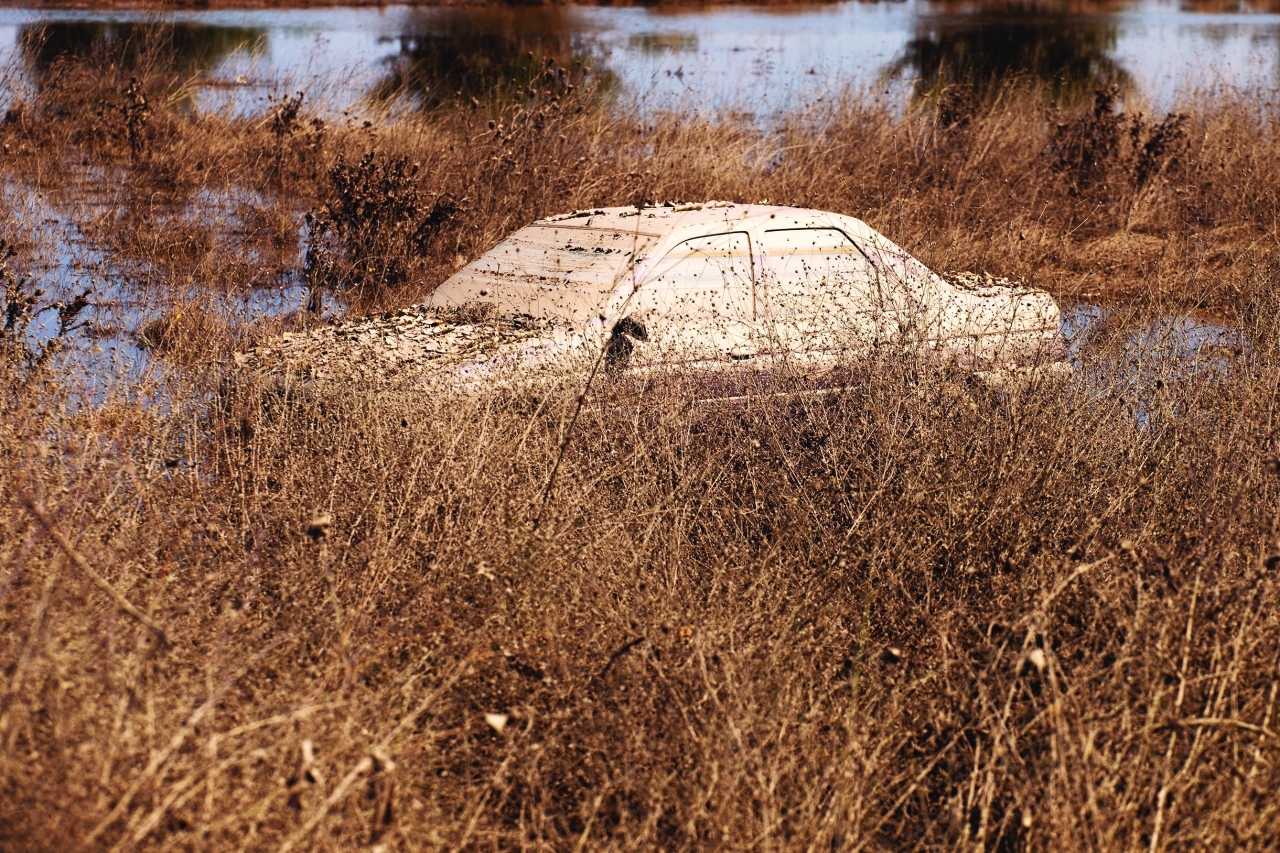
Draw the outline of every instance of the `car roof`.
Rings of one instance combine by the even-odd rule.
[[[663,236],[679,227],[688,225],[734,223],[753,216],[789,209],[780,206],[766,205],[736,204],[728,202],[711,201],[700,203],[669,203],[638,208],[633,206],[585,209],[537,220],[533,225],[541,225],[581,223],[593,227],[637,230]]]
[[[868,226],[854,218],[826,211],[768,204],[739,204],[721,201],[697,203],[668,203],[641,208],[621,207],[586,209],[538,220],[531,225],[543,227],[577,225],[599,229],[613,229],[659,237],[678,234],[680,239],[687,239],[686,231],[712,233],[712,228],[733,227],[756,221],[775,219],[800,227],[831,227],[837,218],[841,225],[860,232],[849,236],[864,237],[874,233]]]
[[[540,219],[518,230],[440,285],[426,301],[431,306],[449,308],[475,301],[493,303],[500,313],[527,314],[537,317],[561,317],[577,323],[596,319],[616,287],[632,275],[641,280],[651,261],[661,257],[670,246],[691,238],[773,222],[785,227],[841,227],[855,239],[885,239],[857,219],[823,211],[766,204],[742,204],[715,201],[634,207],[592,208]]]

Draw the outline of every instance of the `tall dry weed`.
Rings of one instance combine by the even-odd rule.
[[[1275,829],[1272,764],[1276,675],[1275,359],[1256,354],[1207,379],[1170,376],[1135,393],[1120,362],[1090,358],[1091,383],[1003,398],[905,363],[865,364],[853,389],[833,397],[689,407],[687,388],[602,386],[581,417],[542,525],[530,525],[568,413],[567,400],[385,400],[356,391],[282,398],[240,388],[215,405],[163,413],[127,405],[75,412],[44,402],[6,420],[5,596],[4,822],[10,847],[92,841],[103,846],[349,848],[374,841],[388,845],[734,847],[759,839],[777,847],[980,846],[998,848],[1263,846]],[[170,650],[110,602],[17,501],[39,504],[77,552],[167,632]]]

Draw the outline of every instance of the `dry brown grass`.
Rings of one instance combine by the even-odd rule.
[[[277,186],[252,203],[267,225],[323,205],[338,152],[418,162],[424,206],[450,193],[460,211],[411,253],[408,284],[359,294],[371,302],[409,299],[519,224],[567,208],[670,197],[789,201],[858,214],[936,264],[1026,277],[1064,294],[1092,290],[1134,299],[1134,314],[1098,326],[1082,352],[1081,382],[1003,397],[900,360],[859,366],[854,390],[826,398],[696,407],[679,383],[639,391],[603,380],[580,417],[547,505],[541,505],[574,399],[390,399],[353,389],[284,397],[277,390],[173,379],[160,405],[144,405],[129,386],[85,406],[75,376],[50,359],[33,368],[6,342],[0,383],[0,845],[7,849],[696,849],[1268,849],[1279,832],[1276,697],[1280,685],[1277,396],[1275,261],[1277,151],[1271,113],[1247,101],[1188,109],[1185,143],[1137,178],[1150,122],[1108,140],[1105,115],[1049,116],[1032,96],[1014,91],[943,128],[932,106],[898,117],[850,101],[797,117],[775,138],[734,123],[638,122],[565,99],[494,117],[462,108],[396,124],[328,128],[323,146],[280,158],[268,121],[171,117],[135,156],[124,132],[77,137],[78,116],[33,105],[1,131],[6,179],[97,196],[104,213],[148,225],[99,231],[111,261],[155,286],[243,266],[286,228],[245,228],[241,215],[210,215],[222,238],[187,247],[184,218],[151,213],[211,191]],[[1239,319],[1250,342],[1208,370],[1136,376],[1124,343],[1144,319],[1183,304],[1211,304]],[[191,365],[227,347],[225,324],[172,314],[152,331]],[[163,629],[166,643],[115,600],[87,569]],[[1069,154],[1100,134],[1105,157]],[[250,285],[244,277],[210,282],[215,293]]]
[[[1276,461],[1276,362],[1269,356],[1239,361],[1214,380],[1170,380],[1148,400],[1141,427],[1121,380],[1032,392],[1017,400],[982,397],[903,363],[872,366],[853,392],[822,401],[690,409],[678,389],[600,395],[584,412],[542,524],[532,526],[568,409],[493,398],[392,403],[355,392],[288,402],[241,388],[212,407],[66,409],[52,390],[28,396],[4,418],[4,574],[3,836],[8,849],[62,849],[89,838],[94,847],[306,849],[457,847],[893,848],[962,846],[1008,849],[1266,847],[1276,831]],[[166,630],[170,649],[112,604],[19,504],[28,495],[80,555]],[[485,714],[508,715],[500,733]]]

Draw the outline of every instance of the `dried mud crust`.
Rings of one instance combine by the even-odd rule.
[[[236,366],[265,376],[289,374],[312,380],[351,380],[383,387],[406,387],[426,377],[474,362],[520,356],[524,349],[563,334],[565,324],[523,315],[499,315],[417,306],[355,319],[341,319],[303,332],[287,332],[249,351],[234,354]]]
[[[988,273],[977,273],[969,271],[959,272],[939,272],[940,277],[949,283],[963,290],[977,293],[983,295],[1009,289],[1015,292],[1023,292],[1029,289],[1019,282],[1003,277],[994,276]]]

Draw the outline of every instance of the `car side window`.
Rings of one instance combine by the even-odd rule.
[[[840,230],[833,228],[789,228],[764,231],[762,243],[768,275],[762,286],[764,314],[772,317],[809,316],[836,309],[871,311],[878,309],[877,271],[851,239]]]
[[[749,321],[753,315],[753,273],[750,240],[745,231],[689,239],[673,247],[653,268],[645,278],[639,290],[643,313],[650,319],[666,317],[706,321],[720,320]]]

